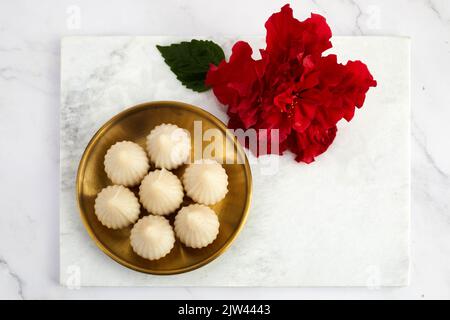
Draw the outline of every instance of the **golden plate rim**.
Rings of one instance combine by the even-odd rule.
[[[85,228],[90,237],[101,251],[118,263],[130,269],[147,274],[158,275],[172,275],[184,273],[197,269],[211,262],[220,256],[230,247],[241,231],[247,220],[249,212],[253,188],[251,171],[248,159],[242,146],[237,139],[228,129],[224,123],[216,117],[207,111],[199,107],[184,102],[167,100],[145,102],[126,109],[115,115],[100,127],[89,141],[83,153],[78,166],[76,178],[76,191],[77,205],[80,217]],[[154,107],[164,105],[184,109],[192,112],[199,113],[219,127],[234,141],[238,154],[242,155],[245,160],[244,167],[245,173],[247,177],[246,182],[246,187],[248,191],[242,218],[237,227],[222,247],[213,254],[201,261],[193,265],[171,270],[156,270],[140,267],[126,261],[115,254],[102,244],[95,235],[85,215],[87,215],[81,207],[82,181],[88,156],[99,138],[102,136],[107,129],[122,118],[132,113],[139,112],[139,110]]]

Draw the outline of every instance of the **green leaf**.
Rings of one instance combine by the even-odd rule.
[[[221,47],[212,41],[208,40],[198,40],[194,39],[189,42],[184,42],[168,45],[170,46],[161,46],[157,45],[157,49],[159,50],[165,61],[177,78],[182,84],[188,88],[198,92],[208,91],[209,87],[205,85],[206,74],[211,64],[218,65],[221,61],[225,59],[224,53]]]

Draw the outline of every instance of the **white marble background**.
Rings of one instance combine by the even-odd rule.
[[[361,0],[291,1],[297,17],[303,18],[312,11],[324,14],[336,35],[404,35],[412,38],[412,238],[412,263],[411,286],[403,288],[367,289],[363,288],[125,288],[87,288],[71,290],[59,286],[58,277],[59,101],[59,40],[63,35],[231,35],[235,34],[254,35],[263,33],[263,23],[271,13],[278,10],[286,1],[247,1],[231,0],[214,3],[206,0],[176,1],[52,1],[20,1],[0,2],[0,209],[0,298],[180,298],[345,298],[450,298],[450,155],[445,128],[450,117],[450,98],[447,91],[450,81],[450,3],[446,0],[389,1]]]

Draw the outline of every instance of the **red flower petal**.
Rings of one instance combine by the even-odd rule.
[[[332,47],[330,40],[331,36],[331,31],[324,17],[316,14],[311,14],[311,17],[302,22],[294,18],[292,10],[288,4],[281,8],[281,11],[272,15],[267,21],[265,25],[267,30],[266,41],[267,44],[266,51],[278,61],[293,58],[299,54],[310,55],[319,55],[326,50]]]
[[[323,118],[329,118],[331,122],[337,123],[343,116],[347,121],[351,120],[354,114],[355,107],[361,108],[364,102],[366,94],[370,87],[375,87],[377,84],[370,73],[366,65],[359,61],[349,61],[346,65],[338,64],[336,55],[330,55],[322,58],[318,66],[321,77],[321,82],[320,86],[323,92],[327,92],[328,96],[325,102],[325,107],[322,114]],[[337,117],[335,113],[340,113],[342,117]]]
[[[217,67],[212,64],[207,74],[206,80],[206,84],[212,87],[215,95],[221,103],[229,106],[228,114],[237,114],[241,117],[242,123],[246,129],[256,123],[256,116],[257,110],[255,105],[257,97],[259,96],[259,91],[255,90],[259,78],[258,74],[260,67],[260,63],[252,59],[252,50],[248,43],[240,41],[233,46],[232,53],[229,62],[223,61]]]
[[[238,42],[234,45],[229,62],[224,61],[217,66],[211,66],[206,79],[206,84],[212,86],[214,93],[220,102],[228,106],[227,112],[230,117],[228,127],[235,129],[255,128],[257,132],[259,145],[267,145],[269,153],[283,153],[287,148],[296,154],[296,160],[308,163],[314,161],[315,157],[326,151],[335,138],[337,130],[336,124],[343,118],[350,122],[357,107],[362,107],[368,89],[377,85],[366,65],[359,61],[350,61],[344,65],[338,63],[335,55],[322,56],[323,52],[331,47],[330,39],[331,32],[323,17],[315,14],[301,23],[293,17],[291,8],[287,4],[279,12],[272,15],[265,24],[267,31],[266,41],[267,45],[266,50],[261,50],[261,60],[253,60],[251,47],[246,42]],[[279,130],[279,150],[270,148],[271,136],[258,129],[266,129],[270,133],[274,128]],[[264,150],[254,150],[257,155],[264,154]]]
[[[296,132],[288,141],[289,148],[296,154],[296,161],[301,162],[310,163],[314,161],[316,156],[321,154],[326,151],[333,141],[336,135],[337,130],[336,126],[326,129],[317,124],[312,124],[306,131],[302,133]]]

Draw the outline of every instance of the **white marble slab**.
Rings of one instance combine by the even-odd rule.
[[[380,37],[333,37],[333,50],[344,62],[349,59],[360,59],[365,62],[378,82],[378,87],[369,92],[364,108],[358,112],[351,123],[340,123],[338,135],[334,143],[327,152],[311,165],[298,164],[289,156],[270,156],[253,163],[254,193],[249,219],[241,234],[225,254],[203,268],[181,275],[161,277],[143,274],[129,270],[116,263],[97,249],[83,228],[76,207],[74,185],[78,161],[88,141],[102,123],[126,107],[150,100],[180,100],[200,106],[226,122],[227,116],[211,92],[199,94],[186,89],[177,81],[155,49],[155,44],[166,44],[190,38],[158,37],[69,37],[63,39],[61,51],[61,120],[60,281],[65,285],[104,286],[370,286],[407,286],[409,279],[410,157],[410,47],[408,38]],[[219,37],[212,39],[221,44],[227,55],[235,39]],[[264,46],[263,38],[249,38],[250,42],[255,50]],[[268,175],[263,172],[271,164],[276,174]]]

